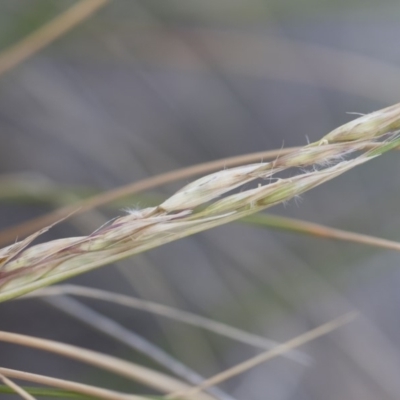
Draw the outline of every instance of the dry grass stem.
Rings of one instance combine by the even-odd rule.
[[[261,336],[250,333],[217,321],[161,304],[144,300],[130,296],[92,288],[67,284],[69,285],[58,285],[41,289],[21,297],[23,299],[32,297],[55,296],[65,294],[97,299],[156,314],[162,316],[200,328],[261,349],[270,349],[280,344],[279,343]],[[310,357],[303,353],[296,351],[285,353],[284,356],[303,365],[309,366],[312,361]]]
[[[65,238],[26,248],[39,233],[34,234],[23,241],[0,250],[0,302],[42,287],[178,239],[252,214],[279,203],[287,201],[399,145],[400,113],[400,103],[390,107],[361,117],[333,131],[317,142],[269,162],[246,165],[218,172],[201,178],[186,186],[158,206],[139,210],[135,210],[85,237]],[[233,190],[258,179],[266,180],[267,184],[244,190],[238,193],[227,194]],[[291,168],[306,170],[291,178],[275,178],[276,174]],[[363,151],[366,145],[376,144],[373,150]]]
[[[11,47],[3,51],[0,55],[0,76],[15,67],[47,46],[92,15],[96,11],[108,3],[109,0],[82,0],[77,3],[61,14],[42,26],[34,32]]]
[[[17,370],[5,368],[0,368],[0,373],[5,376],[15,379],[18,379],[52,387],[58,388],[93,397],[98,399],[111,400],[149,400],[147,398],[140,396],[122,393],[76,382],[35,374]],[[31,397],[26,397],[26,399],[35,399],[28,394]]]
[[[7,386],[11,389],[22,398],[26,400],[36,400],[33,396],[26,392],[23,388],[16,384],[5,376],[5,375],[0,372],[0,378],[4,383]]]
[[[282,229],[282,230],[305,234],[327,239],[333,239],[356,243],[383,249],[400,251],[400,242],[398,242],[382,238],[334,228],[319,224],[308,222],[301,220],[268,214],[262,214],[253,215],[246,217],[241,221],[248,223],[254,226],[262,226],[270,228]]]
[[[0,331],[0,341],[33,348],[50,352],[82,362],[89,364],[141,383],[147,386],[163,393],[179,390],[188,390],[190,386],[179,380],[157,371],[111,356],[82,348],[71,345],[45,339],[8,332]],[[202,392],[196,399],[199,400],[215,400],[215,398]],[[9,376],[1,370],[4,375]]]
[[[203,390],[227,380],[244,372],[292,349],[305,344],[317,338],[327,334],[352,321],[356,318],[357,313],[351,312],[342,316],[303,334],[289,341],[278,346],[273,349],[260,354],[252,358],[214,376],[206,380],[200,385],[191,389],[192,390],[172,393],[164,397],[167,399],[191,399]]]
[[[188,383],[192,385],[199,385],[204,379],[200,374],[172,356],[164,350],[147,339],[128,329],[111,318],[98,312],[78,301],[66,295],[62,295],[51,299],[47,298],[43,299],[46,303],[67,315],[123,344],[128,347],[150,359],[170,373]],[[217,400],[236,400],[218,388],[210,388],[205,390]]]

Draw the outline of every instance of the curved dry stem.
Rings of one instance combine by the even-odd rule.
[[[71,381],[26,372],[7,368],[0,367],[0,373],[5,376],[15,379],[18,379],[43,385],[62,389],[105,400],[149,400],[147,398],[140,396],[122,393],[89,385]],[[34,399],[29,393],[27,399]]]
[[[108,3],[109,0],[81,0],[64,12],[39,28],[29,35],[7,49],[0,54],[0,76],[15,67],[47,46],[92,15],[96,11]]]
[[[9,379],[3,374],[0,371],[0,378],[4,383],[7,386],[11,389],[22,398],[26,400],[36,400],[34,397],[27,392],[21,387]]]
[[[74,299],[64,295],[51,299],[43,299],[46,303],[60,311],[96,330],[104,334],[151,359],[166,370],[179,378],[192,385],[196,385],[202,382],[204,378],[194,370],[175,358],[164,350],[138,334],[126,328],[111,318],[96,311]],[[211,388],[206,391],[217,400],[236,400],[218,388]]]
[[[378,248],[391,250],[400,251],[400,242],[390,240],[373,236],[330,227],[320,224],[318,224],[297,219],[261,213],[262,214],[252,215],[240,220],[251,225],[285,230],[327,239],[332,239],[361,244]]]
[[[75,346],[45,339],[8,332],[0,331],[0,341],[11,343],[50,352],[80,361],[125,377],[132,380],[137,381],[161,392],[166,392],[178,390],[184,390],[188,388],[188,385],[174,378],[167,375],[131,362],[125,361],[118,358],[100,353]],[[210,395],[202,394],[198,398],[198,400],[215,400]]]
[[[294,338],[289,341],[282,344],[273,349],[260,354],[250,359],[224,371],[215,375],[209,379],[205,380],[202,384],[187,391],[178,391],[165,396],[165,399],[191,399],[205,389],[220,383],[240,374],[275,357],[284,353],[291,349],[301,346],[317,338],[327,334],[353,321],[357,316],[357,312],[350,312],[342,316]]]
[[[261,336],[250,333],[217,321],[161,304],[144,300],[137,298],[108,291],[75,285],[58,285],[41,289],[37,291],[30,293],[20,298],[21,299],[46,296],[56,296],[62,294],[67,294],[101,300],[152,313],[194,326],[255,347],[265,349],[270,349],[280,344],[279,343]],[[285,353],[286,357],[304,365],[310,365],[312,359],[305,354],[296,351]]]

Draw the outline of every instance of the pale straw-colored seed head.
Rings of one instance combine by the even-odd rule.
[[[387,132],[393,132],[400,129],[400,103],[396,104],[369,114],[364,115],[334,130],[324,137],[322,140],[325,140],[329,143],[336,142],[373,139]]]
[[[400,146],[398,131],[400,124],[400,104],[359,118],[331,132],[321,140],[268,163],[253,164],[220,171],[197,180],[186,186],[157,207],[139,210],[114,220],[88,236],[62,239],[28,247],[34,239],[47,228],[13,245],[0,250],[0,302],[42,287],[178,239],[246,216],[297,196],[395,147]],[[228,194],[228,192],[261,178],[267,183],[251,188],[247,188],[238,193]],[[286,179],[275,178],[275,174],[289,169],[298,168],[298,174]],[[357,151],[358,156],[349,157]]]

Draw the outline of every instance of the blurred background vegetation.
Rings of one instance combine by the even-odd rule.
[[[44,49],[0,76],[0,227],[4,229],[86,196],[174,169],[239,154],[306,144],[355,117],[347,112],[367,113],[400,101],[399,2],[394,0],[373,1],[203,0],[114,0]],[[301,349],[315,360],[309,368],[284,358],[274,359],[220,386],[237,400],[396,399],[400,398],[400,369],[399,256],[395,252],[252,226],[236,222],[162,247],[71,280],[76,283],[123,293],[188,310],[282,342],[356,307],[364,315],[358,321]],[[400,241],[400,159],[395,151],[348,173],[304,195],[300,201],[273,208],[270,212]],[[256,354],[258,350],[167,319],[93,301],[81,301],[154,343],[206,377]],[[39,300],[30,299],[0,304],[0,329],[63,341],[152,366],[157,366],[145,356]],[[40,352],[0,343],[0,365],[125,390],[147,390],[105,372]],[[0,49],[4,51],[74,5],[77,1],[33,0],[0,0]],[[56,226],[39,240],[87,234],[128,207],[143,207],[167,196],[189,181],[185,179],[83,215]]]

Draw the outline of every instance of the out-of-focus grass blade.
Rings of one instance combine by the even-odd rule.
[[[244,218],[240,221],[254,226],[277,229],[324,238],[352,242],[385,249],[400,251],[400,243],[398,242],[353,232],[329,227],[319,224],[304,221],[296,219],[269,214],[259,213],[260,214],[251,215]]]

